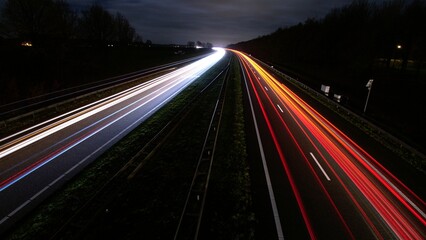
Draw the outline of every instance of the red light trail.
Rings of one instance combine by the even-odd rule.
[[[341,131],[275,78],[248,56],[240,52],[234,51],[244,66],[244,71],[260,108],[273,142],[280,158],[286,175],[293,191],[310,237],[316,238],[315,230],[305,207],[304,200],[300,193],[298,183],[294,180],[293,173],[289,166],[281,145],[276,137],[285,129],[296,146],[324,194],[330,202],[350,238],[354,238],[352,227],[345,222],[348,216],[344,216],[336,205],[332,196],[322,182],[310,160],[313,159],[328,181],[337,181],[340,185],[376,238],[383,239],[390,235],[400,239],[424,239],[426,222],[425,209],[425,202],[421,199],[370,155]],[[325,166],[326,170],[321,165],[313,153],[305,150],[299,143],[300,135],[295,136],[288,123],[289,119],[283,117],[285,111],[298,126],[299,130],[320,157],[319,159]],[[271,124],[270,118],[280,119],[282,127],[277,127]],[[274,111],[267,112],[265,108],[274,109]],[[383,233],[383,229],[387,229],[391,233]],[[385,227],[377,227],[377,222]],[[326,171],[330,171],[330,178]]]

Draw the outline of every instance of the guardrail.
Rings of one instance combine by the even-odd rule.
[[[54,92],[40,96],[19,101],[0,106],[0,131],[5,129],[20,120],[25,119],[35,119],[37,116],[47,112],[58,112],[58,108],[65,106],[73,102],[77,102],[89,96],[98,94],[139,79],[140,78],[172,67],[176,67],[199,59],[206,56],[208,54],[170,63],[129,73],[95,82],[74,87]]]
[[[254,59],[259,63],[281,77],[288,82],[299,88],[304,90],[308,94],[318,100],[323,104],[331,109],[350,122],[351,122],[367,134],[382,144],[419,170],[424,173],[426,173],[426,155],[393,135],[365,118],[334,101],[329,98],[322,93],[293,78],[258,59],[251,56]]]

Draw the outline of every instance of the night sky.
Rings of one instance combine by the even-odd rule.
[[[351,0],[100,0],[94,1],[82,0],[66,0],[74,9],[79,10],[84,9],[94,2],[98,3],[112,13],[119,12],[126,17],[144,41],[150,40],[154,43],[165,44],[173,43],[180,44],[185,44],[189,41],[209,42],[216,46],[222,46],[248,40],[271,33],[281,27],[289,27],[305,21],[309,17],[319,19],[325,16],[331,9],[338,8],[350,4]],[[378,0],[373,2],[383,2]]]

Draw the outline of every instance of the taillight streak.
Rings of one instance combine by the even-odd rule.
[[[349,177],[380,214],[395,233],[402,237],[407,237],[420,238],[421,234],[416,232],[411,224],[392,202],[382,194],[375,184],[373,184],[369,178],[362,173],[352,161],[347,158],[343,153],[313,122],[307,119],[311,118],[317,122],[346,150],[360,163],[379,181],[424,225],[425,221],[420,208],[412,204],[406,196],[401,196],[401,191],[390,185],[388,180],[383,179],[383,174],[372,168],[360,154],[360,152],[365,152],[358,145],[354,144],[355,147],[348,145],[348,142],[353,143],[350,139],[343,134],[337,136],[336,132],[341,133],[333,126],[334,132],[329,129],[324,123],[319,120],[324,118],[317,113],[314,116],[311,111],[315,111],[290,91],[286,89],[269,75],[259,72],[263,77],[266,82],[269,82],[269,86],[276,94],[280,93],[278,98],[282,101],[286,100],[284,106],[291,106],[292,112],[298,116],[297,118],[315,137],[323,146],[336,162]],[[384,169],[376,160],[372,160],[382,169]],[[306,113],[310,114],[309,116],[298,109],[304,109]],[[414,194],[415,198],[419,199],[422,204],[424,202]],[[309,135],[301,128],[308,139]],[[290,96],[289,98],[284,95],[284,91]],[[367,157],[373,159],[370,155],[366,154]],[[342,138],[348,140],[343,142]],[[396,179],[393,175],[389,175],[393,178]],[[327,125],[332,125],[327,121]],[[330,168],[330,164],[325,161]],[[333,174],[337,175],[333,169]],[[362,216],[366,217],[365,212]],[[325,160],[324,156],[320,156]],[[357,152],[354,148],[358,149]],[[402,184],[405,189],[406,187]]]
[[[250,83],[255,94],[255,95],[267,124],[270,133],[282,163],[290,184],[297,201],[300,210],[306,226],[311,239],[316,239],[315,234],[306,211],[301,197],[298,189],[295,183],[291,172],[290,171],[281,149],[275,135],[268,117],[262,104],[258,94],[253,84],[253,81],[249,73],[247,68],[244,70],[248,73],[247,75],[250,80]],[[247,64],[243,62],[245,68]]]
[[[273,109],[288,133],[291,137],[297,148],[301,154],[307,164],[307,165],[315,177],[316,180],[327,198],[335,211],[345,229],[349,235],[353,239],[355,238],[349,227],[332,199],[319,177],[314,168],[310,162],[307,158],[304,152],[298,143],[296,139],[282,117],[278,110],[274,107]],[[273,102],[267,94],[263,87],[262,89],[271,106],[275,106]],[[253,88],[259,101],[259,105],[263,105],[259,97],[257,92],[254,88],[254,83],[252,83]],[[289,169],[286,162],[285,158],[283,156],[282,160],[285,165],[285,169]],[[278,150],[282,155],[282,150],[278,143],[275,144]],[[265,119],[268,118],[266,113],[263,109],[263,106],[261,106]],[[256,80],[260,86],[261,86],[260,80]],[[271,133],[275,137],[275,133]],[[287,174],[289,174],[290,170],[288,170]],[[269,126],[269,120],[267,120],[268,124]],[[269,129],[273,132],[275,130]],[[282,112],[282,110],[279,111]],[[275,138],[274,141],[275,143]]]
[[[401,201],[418,220],[424,225],[426,225],[426,215],[422,209],[418,206],[391,181],[387,178],[389,177],[401,187],[424,208],[425,202],[420,198],[410,189],[391,173],[379,163],[370,155],[357,144],[338,129],[326,119],[296,95],[292,91],[281,84],[269,74],[265,71],[264,73],[271,81],[268,82],[275,85],[289,96],[288,100],[292,99],[303,109],[310,114],[306,117],[311,117],[318,123],[343,147],[353,156],[371,173],[397,198]],[[298,107],[294,104],[295,108]],[[382,173],[383,171],[386,175]]]

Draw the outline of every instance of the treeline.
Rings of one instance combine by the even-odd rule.
[[[116,44],[121,46],[125,46],[136,42],[141,43],[142,39],[124,16],[118,12],[114,15],[105,10],[102,6],[95,3],[88,8],[79,13],[72,9],[66,1],[60,0],[6,0],[0,14],[0,36],[4,39],[13,39],[31,42],[34,46],[39,45],[52,45],[76,42],[92,45],[99,45]]]
[[[257,56],[271,61],[296,65],[303,64],[321,66],[332,66],[336,68],[344,68],[345,70],[370,71],[377,59],[382,59],[387,67],[392,67],[391,59],[400,59],[399,69],[406,70],[410,61],[414,61],[413,67],[419,70],[426,58],[426,5],[424,0],[414,0],[409,3],[402,1],[391,1],[385,2],[380,5],[366,1],[356,1],[345,7],[333,10],[323,18],[319,20],[311,18],[295,26],[280,29],[269,35],[245,42],[238,43],[229,47],[243,50],[257,55]]]
[[[198,41],[196,42],[192,41],[188,41],[187,46],[188,47],[197,47],[208,48],[212,48],[213,46],[213,44],[208,42],[204,42]]]
[[[99,5],[94,4],[77,12],[64,0],[1,0],[0,22],[0,112],[3,105],[25,99],[42,96],[49,93],[86,84],[108,78],[192,56],[203,52],[187,48],[181,50],[180,54],[176,54],[176,48],[168,47],[151,47],[152,42],[148,40],[142,44],[142,39],[124,16],[119,13],[112,14]]]
[[[344,101],[340,103],[354,111],[369,117],[376,123],[419,148],[425,149],[426,143],[424,137],[426,130],[423,126],[426,119],[425,114],[415,114],[424,111],[424,90],[426,86],[426,4],[424,0],[402,1],[389,1],[378,4],[363,0],[354,2],[344,7],[333,10],[321,19],[308,19],[303,23],[293,26],[279,29],[272,34],[248,41],[235,44],[228,47],[244,51],[266,62],[298,79],[307,85],[319,91],[322,83],[331,86],[329,97],[333,98],[335,94],[341,95]],[[367,113],[363,113],[367,92],[366,84],[369,79],[375,79],[368,105]]]

